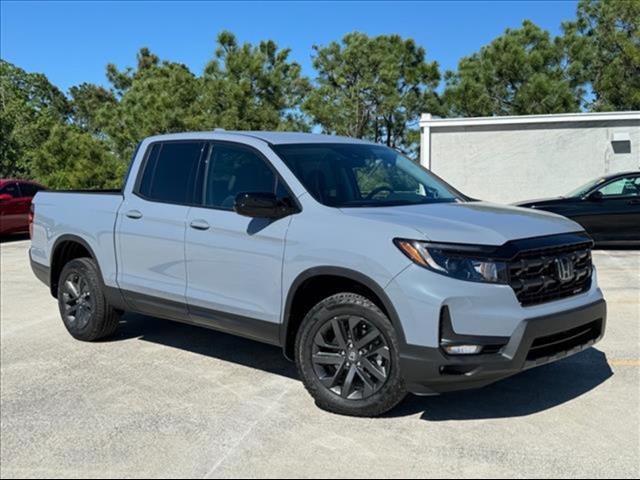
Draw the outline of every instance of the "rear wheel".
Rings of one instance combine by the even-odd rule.
[[[388,411],[399,403],[407,393],[399,370],[398,339],[392,324],[383,312],[367,298],[353,293],[340,293],[327,298],[311,309],[303,321],[296,342],[296,362],[305,386],[320,408],[340,414],[359,416],[376,416]]]
[[[95,341],[112,335],[117,329],[119,322],[119,314],[107,301],[104,296],[101,278],[95,261],[89,258],[80,258],[69,261],[63,268],[58,283],[58,301],[60,313],[65,327],[74,338],[85,341]]]

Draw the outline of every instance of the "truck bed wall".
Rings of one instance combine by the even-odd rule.
[[[116,265],[114,239],[114,228],[118,210],[123,199],[120,193],[108,192],[81,192],[52,192],[46,191],[38,193],[34,199],[35,211],[31,255],[34,261],[50,267],[54,248],[59,240],[73,236],[79,237],[87,243],[98,260],[106,286],[116,286]]]

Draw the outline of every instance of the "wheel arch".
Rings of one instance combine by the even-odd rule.
[[[51,250],[50,273],[50,291],[52,296],[57,297],[57,293],[59,276],[64,266],[70,261],[77,258],[88,257],[95,261],[100,276],[100,280],[104,283],[102,273],[96,256],[93,249],[87,241],[81,237],[71,234],[64,234],[56,239]]]
[[[374,280],[362,273],[348,268],[332,266],[321,266],[310,268],[300,273],[291,284],[286,297],[283,314],[283,319],[280,331],[280,341],[285,357],[291,360],[293,359],[293,348],[297,332],[303,318],[295,307],[301,303],[300,295],[304,295],[305,286],[310,286],[319,279],[334,280],[339,281],[327,291],[332,293],[325,294],[324,292],[316,294],[314,298],[325,298],[338,291],[340,286],[361,286],[353,293],[362,293],[369,297],[388,317],[397,332],[400,345],[405,345],[405,336],[400,319],[394,306],[382,287]]]

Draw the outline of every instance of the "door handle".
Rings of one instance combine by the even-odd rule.
[[[640,204],[640,199],[632,199],[627,202],[627,204],[631,205]]]
[[[190,227],[194,229],[204,231],[209,229],[210,225],[206,221],[201,219],[197,219],[190,222]]]
[[[129,218],[134,219],[138,219],[142,218],[143,214],[138,210],[128,210],[125,215]]]

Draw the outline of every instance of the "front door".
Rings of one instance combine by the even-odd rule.
[[[596,242],[640,242],[640,175],[635,174],[616,179],[598,188],[597,192],[602,196],[598,199],[586,198],[582,201],[583,205],[580,214],[576,219],[593,237]]]
[[[290,195],[267,161],[257,151],[239,144],[216,142],[205,165],[205,179],[202,206],[191,208],[188,215],[186,236],[187,294],[190,316],[193,322],[209,324],[223,330],[277,344],[281,304],[281,279],[285,240],[290,217],[274,220],[244,217],[233,211],[236,194],[243,192],[272,192],[282,197]]]

